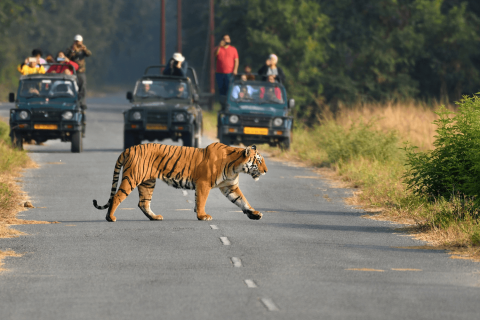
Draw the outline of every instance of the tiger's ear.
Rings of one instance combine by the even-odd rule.
[[[250,154],[252,148],[249,146],[245,149],[245,157],[248,157]]]
[[[245,150],[245,155],[247,158],[250,154],[251,150],[255,150],[256,152],[256,145],[251,145],[253,146],[248,146]]]

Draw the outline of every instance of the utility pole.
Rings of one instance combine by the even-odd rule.
[[[214,36],[214,0],[210,0],[210,21],[209,25],[210,39],[210,93],[214,94],[215,92],[215,54],[214,50],[215,46],[214,41],[215,41]]]
[[[166,64],[166,49],[165,28],[165,22],[166,24],[165,17],[165,1],[167,0],[161,0],[160,17],[161,20],[160,25],[160,62],[161,66]]]
[[[182,51],[182,0],[177,0],[177,52],[181,53]]]

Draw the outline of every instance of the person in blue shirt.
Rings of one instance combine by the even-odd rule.
[[[232,98],[237,99],[247,99],[251,98],[254,93],[259,91],[255,90],[252,86],[248,85],[242,85],[244,84],[240,85],[235,85],[235,86],[232,91]],[[243,82],[247,81],[247,75],[243,74],[245,75],[241,75],[241,81]]]

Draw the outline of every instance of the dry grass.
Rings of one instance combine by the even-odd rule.
[[[31,168],[37,166],[28,156],[25,152],[12,149],[8,140],[8,125],[0,119],[0,238],[6,238],[17,237],[23,233],[10,227],[10,226],[25,224],[45,224],[50,222],[26,220],[18,219],[16,214],[27,209],[23,205],[28,199],[26,194],[22,190],[16,181],[21,176],[22,172],[25,168]],[[12,251],[0,251],[0,267],[2,264],[2,259],[7,256],[18,256]]]
[[[349,127],[360,120],[367,122],[373,121],[376,128],[386,132],[396,131],[404,141],[408,141],[422,149],[432,149],[435,135],[435,125],[431,124],[439,117],[433,112],[441,106],[439,104],[429,105],[418,102],[413,101],[409,102],[399,103],[390,102],[382,104],[375,103],[365,104],[361,104],[348,108],[344,106],[340,106],[339,111],[334,118],[336,123],[346,127]],[[449,106],[449,109],[454,109],[454,106]],[[332,114],[326,116],[332,118]]]

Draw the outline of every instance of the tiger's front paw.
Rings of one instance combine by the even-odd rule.
[[[116,221],[116,217],[114,216],[110,217],[110,216],[108,213],[106,216],[106,220],[110,222],[114,222]]]
[[[212,220],[212,217],[209,215],[207,214],[203,214],[205,215],[197,215],[197,219],[200,220],[206,221],[208,220]]]
[[[261,219],[263,215],[258,211],[252,211],[254,212],[247,211],[246,213],[249,219],[255,220],[259,220]]]

